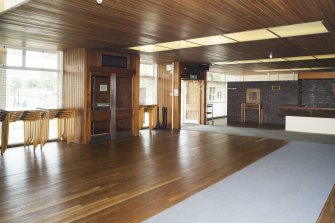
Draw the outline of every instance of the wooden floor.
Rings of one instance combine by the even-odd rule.
[[[140,137],[115,141],[111,143],[87,146],[81,146],[74,144],[69,146],[61,143],[48,143],[41,152],[38,148],[34,154],[32,148],[13,148],[7,150],[0,163],[0,222],[68,222],[72,221],[85,222],[140,222],[150,217],[250,164],[286,144],[285,140],[279,140],[182,130],[173,132],[169,131],[156,131],[150,136],[147,131],[143,131]]]

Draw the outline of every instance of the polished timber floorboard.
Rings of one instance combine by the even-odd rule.
[[[141,136],[135,138],[119,140],[104,144],[84,146],[74,144],[68,145],[60,143],[48,143],[41,152],[39,148],[34,152],[32,148],[16,148],[8,149],[0,161],[0,222],[128,222],[140,222],[150,217],[250,164],[286,144],[284,140],[229,135],[225,134],[180,130],[182,131],[153,131],[152,136],[146,131],[142,131]]]

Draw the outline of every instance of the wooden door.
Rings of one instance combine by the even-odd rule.
[[[185,88],[184,97],[185,97],[184,104],[185,102],[184,109],[184,123],[189,123],[200,124],[201,110],[201,89],[200,82],[198,81],[187,80],[186,82],[185,80]]]
[[[111,84],[111,80],[110,76],[105,76],[97,74],[93,74],[91,82],[92,84],[91,93],[92,97],[91,100],[92,104],[91,115],[91,135],[107,134],[111,133],[110,129],[111,119],[111,91],[112,93]]]
[[[132,125],[132,112],[133,114],[132,105],[132,78],[128,77],[116,76],[115,79],[115,89],[114,98],[115,104],[113,103],[115,109],[114,126],[114,132],[115,130],[113,137],[120,137],[124,136],[131,135]]]

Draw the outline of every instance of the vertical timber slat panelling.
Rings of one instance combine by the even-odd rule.
[[[174,62],[174,85],[174,89],[178,90],[178,94],[176,97],[174,94],[174,101],[173,114],[174,112],[173,121],[173,129],[180,129],[181,127],[181,82],[180,73],[181,75],[180,67],[180,63],[178,62]]]
[[[173,65],[173,72],[167,71],[167,65],[172,65],[171,63],[158,63],[157,66],[157,103],[159,110],[159,120],[162,124],[162,107],[167,107],[168,111],[167,122],[168,128],[172,129],[172,121],[173,123],[173,129],[180,129],[181,123],[181,90],[180,67],[180,62],[174,62]],[[174,106],[172,106],[172,96],[174,89],[178,90],[178,96],[174,96],[173,102]],[[172,118],[172,111],[173,113],[173,121]]]
[[[139,94],[140,88],[139,86],[140,82],[139,77],[140,79],[140,58],[138,55],[135,55],[131,56],[131,65],[130,63],[131,69],[136,69],[136,73],[134,77],[133,75],[132,82],[133,99],[132,102],[133,116],[132,127],[132,132],[134,136],[138,136],[139,134]]]
[[[83,49],[79,49],[64,51],[64,66],[63,89],[63,108],[76,108],[76,113],[74,129],[74,143],[88,143],[84,133],[85,129],[88,129],[86,125],[85,118],[85,96],[85,87],[86,65],[86,50],[82,48]]]
[[[171,128],[172,124],[171,119],[172,119],[171,108],[171,98],[170,94],[172,91],[172,75],[168,70],[167,72],[166,66],[172,64],[170,63],[158,63],[157,66],[157,104],[159,111],[159,121],[161,124],[163,120],[162,115],[162,108],[167,106],[168,110],[168,115],[167,120],[168,128]]]
[[[89,144],[90,143],[91,135],[91,108],[92,104],[91,100],[92,94],[91,90],[92,86],[91,79],[91,72],[88,67],[95,66],[100,66],[99,54],[97,50],[91,49],[86,49],[86,63],[85,70],[86,68],[85,77],[85,119],[84,117],[86,129],[85,130],[85,134],[84,136],[85,140],[85,144]]]

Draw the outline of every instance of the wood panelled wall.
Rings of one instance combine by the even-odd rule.
[[[87,135],[84,131],[88,129],[87,122],[85,122],[85,98],[85,82],[87,70],[86,67],[86,49],[77,49],[73,50],[64,51],[64,64],[63,87],[63,108],[76,108],[75,124],[75,128],[74,143],[87,143]]]
[[[139,104],[140,84],[140,73],[139,75],[140,69],[140,57],[138,56],[132,56],[131,59],[131,68],[136,70],[136,75],[132,77],[133,84],[132,82],[133,88],[132,96],[133,98],[132,102],[133,110],[133,116],[132,131],[133,135],[138,136],[139,134]]]
[[[89,144],[91,136],[91,71],[96,70],[94,71],[110,72],[133,73],[134,75],[132,79],[133,85],[132,93],[133,95],[132,105],[133,111],[132,131],[133,135],[138,136],[139,134],[139,117],[138,113],[139,105],[139,56],[130,54],[120,54],[112,52],[92,49],[77,49],[73,50],[64,51],[64,67],[63,90],[63,107],[76,108],[75,131],[75,137],[74,142],[82,144]],[[101,55],[106,54],[126,56],[128,58],[127,69],[114,68],[101,68]]]
[[[298,79],[335,79],[335,72],[299,72],[298,75]]]
[[[168,128],[172,129],[172,121],[173,123],[173,129],[180,129],[181,101],[181,96],[180,73],[180,66],[178,62],[172,63],[157,63],[157,103],[159,110],[159,120],[162,124],[162,107],[167,107],[168,111],[167,120]],[[173,88],[178,90],[178,95],[175,95],[173,102],[174,106],[172,106],[172,98]],[[171,71],[167,71],[167,66],[171,66],[172,64],[173,68]],[[173,110],[173,115],[171,114]]]

